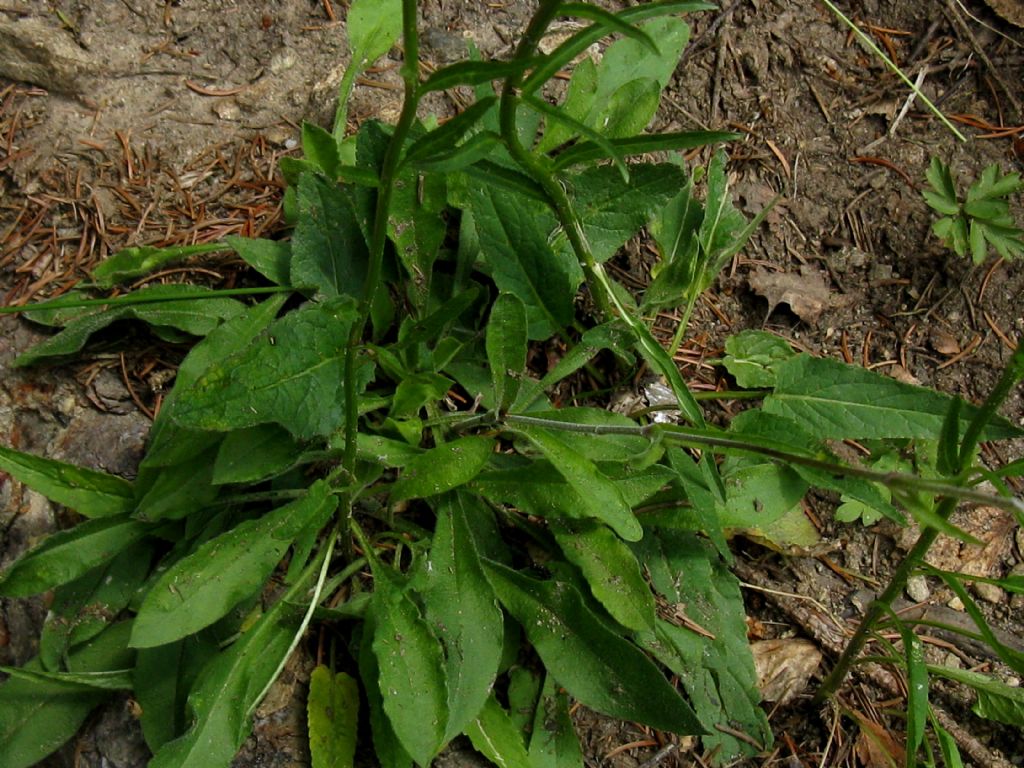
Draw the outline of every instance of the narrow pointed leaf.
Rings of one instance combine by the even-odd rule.
[[[224,250],[224,245],[215,242],[192,245],[160,248],[147,246],[141,246],[125,248],[111,255],[98,264],[92,271],[93,282],[98,288],[107,289],[135,278],[143,276],[173,262],[196,255]]]
[[[54,460],[36,456],[0,446],[0,469],[12,477],[55,502],[67,506],[85,517],[96,518],[113,516],[129,511],[133,503],[134,492],[132,484],[120,477]]]
[[[569,709],[569,698],[551,675],[547,675],[535,713],[528,751],[531,768],[583,768],[584,762],[582,752]]]
[[[490,513],[477,496],[455,493],[443,497],[436,506],[437,520],[423,592],[427,617],[445,646],[448,693],[448,721],[444,739],[448,741],[461,733],[477,715],[487,698],[497,674],[501,656],[504,632],[503,616],[495,601],[495,597],[482,569],[476,535],[488,535],[486,519]]]
[[[537,581],[496,563],[484,561],[485,571],[499,599],[521,625],[549,671],[574,697],[587,706],[616,718],[639,721],[659,729],[680,733],[698,734],[704,732],[693,711],[668,682],[657,667],[634,645],[616,633],[587,608],[578,592],[569,583],[553,581]]]
[[[482,709],[466,730],[467,734],[476,750],[486,757],[489,761],[499,768],[532,768],[521,734],[512,721],[508,713],[491,694]]]
[[[315,567],[310,567],[296,583],[237,640],[214,658],[204,667],[189,695],[188,707],[192,720],[189,729],[178,738],[163,745],[149,763],[149,768],[180,768],[187,765],[202,768],[228,765],[251,731],[251,712],[289,651],[300,620],[295,604],[301,604]]]
[[[89,520],[70,529],[52,534],[39,545],[17,560],[0,575],[0,594],[21,597],[36,594],[71,581],[112,560],[120,552],[147,535],[152,529],[152,525],[122,516]]]
[[[132,641],[133,647],[150,647],[170,643],[192,634],[220,619],[242,600],[258,591],[293,541],[303,530],[321,528],[336,508],[336,499],[324,481],[317,481],[303,498],[256,519],[244,522],[202,545],[193,553],[174,564],[149,591],[134,622]]]
[[[538,427],[527,427],[520,425],[515,429],[532,443],[551,463],[579,495],[585,505],[582,512],[596,519],[606,522],[619,536],[628,541],[636,541],[641,538],[643,531],[617,486],[596,467],[594,463],[573,449],[546,430]]]
[[[494,387],[495,407],[504,412],[516,398],[520,383],[526,374],[526,363],[528,336],[526,310],[522,302],[512,294],[501,293],[492,306],[486,332],[486,350]]]

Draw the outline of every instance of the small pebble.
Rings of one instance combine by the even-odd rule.
[[[912,600],[919,603],[927,601],[930,598],[931,594],[927,579],[924,575],[916,575],[909,579],[906,586],[906,593]]]

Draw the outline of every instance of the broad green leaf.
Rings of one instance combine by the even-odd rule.
[[[410,460],[405,466],[401,476],[393,487],[390,498],[394,502],[415,498],[424,498],[441,494],[465,484],[477,476],[486,464],[494,449],[494,439],[480,436],[466,436],[438,446]]]
[[[591,520],[574,520],[562,518],[554,518],[549,521],[549,526],[565,557],[581,570],[592,593],[613,618],[625,627],[635,630],[653,629],[655,617],[654,598],[641,572],[640,564],[628,546],[605,525]]]
[[[689,25],[676,17],[667,17],[650,21],[640,27],[645,34],[657,42],[659,53],[654,53],[642,42],[629,38],[622,39],[609,46],[598,66],[597,85],[594,101],[586,122],[610,137],[619,137],[633,134],[644,129],[656,112],[660,101],[660,92],[666,86],[678,63],[681,53],[689,38]]]
[[[401,35],[402,9],[400,0],[355,0],[349,9],[346,19],[346,27],[350,45],[353,52],[354,65],[361,70],[388,52]]]
[[[612,257],[618,249],[639,231],[653,214],[670,200],[686,182],[682,169],[670,164],[632,166],[629,182],[624,181],[612,166],[601,166],[588,169],[580,173],[567,175],[565,181],[569,186],[573,199],[583,223],[585,234],[596,259],[601,263]]]
[[[569,710],[569,698],[551,675],[546,675],[544,685],[535,711],[528,752],[531,768],[580,768],[584,765],[582,752]]]
[[[476,749],[498,768],[532,768],[522,736],[506,711],[491,693],[487,698],[481,710],[466,730],[467,735]]]
[[[383,466],[392,467],[405,467],[414,459],[425,452],[421,449],[404,442],[361,432],[357,435],[357,457],[363,461],[374,462]],[[336,449],[341,449],[344,445],[335,445],[331,445]]]
[[[160,248],[147,246],[127,247],[106,258],[92,270],[93,282],[97,288],[108,289],[132,279],[143,276],[167,264],[195,255],[224,250],[224,246],[217,242],[182,246]]]
[[[286,470],[294,464],[300,453],[300,447],[287,431],[275,424],[264,424],[229,432],[219,446],[213,468],[212,483],[216,485],[235,483],[252,483],[272,477]]]
[[[608,34],[605,25],[595,24],[582,29],[560,45],[551,53],[542,59],[522,84],[522,92],[531,93],[541,87],[561,69],[566,66],[581,53]],[[688,0],[660,0],[625,9],[617,14],[618,18],[627,23],[633,23],[670,14],[716,10],[716,5]],[[656,42],[660,42],[656,35],[651,35]],[[645,32],[651,33],[650,28],[645,28]]]
[[[494,535],[486,521],[490,512],[476,495],[455,493],[444,496],[436,505],[437,520],[422,591],[427,616],[445,647],[448,694],[448,721],[444,737],[445,742],[462,733],[484,705],[498,671],[504,635],[503,617],[481,566],[477,536]]]
[[[720,513],[721,524],[726,528],[753,529],[765,538],[771,539],[772,523],[799,505],[809,485],[794,471],[788,467],[773,463],[747,460],[731,461],[727,460],[721,471],[726,491],[726,502]]]
[[[967,685],[975,691],[977,699],[972,709],[978,716],[1020,728],[1024,722],[1024,688],[1012,687],[993,677],[972,671],[943,666],[927,665],[927,672]]]
[[[350,768],[354,765],[359,709],[359,688],[356,680],[344,672],[333,673],[326,665],[318,665],[311,674],[307,704],[307,718],[312,768]]]
[[[165,744],[183,733],[188,722],[186,715],[187,697],[200,670],[218,653],[217,644],[210,633],[204,632],[170,644],[138,650],[135,669],[135,697],[142,709],[140,722],[147,745],[154,754]]]
[[[572,322],[575,293],[583,278],[582,271],[575,258],[563,252],[553,250],[547,239],[553,220],[546,208],[526,198],[502,192],[491,186],[477,185],[474,180],[469,188],[468,205],[473,214],[482,252],[500,290],[515,295],[526,305],[529,335],[533,339],[546,338]]]
[[[226,431],[268,423],[280,424],[299,440],[328,435],[343,427],[345,415],[343,378],[345,349],[356,312],[351,299],[340,298],[322,303],[305,305],[273,323],[242,350],[211,364],[186,393],[180,394],[173,417],[182,426],[195,429]],[[372,368],[363,359],[357,363],[357,391],[362,389]]]
[[[746,330],[728,338],[725,343],[726,356],[723,360],[723,364],[736,381],[738,386],[744,388],[769,388],[774,386],[776,381],[775,370],[781,363],[797,354],[787,341],[771,333],[754,330]]]
[[[379,667],[379,684],[383,709],[402,747],[420,765],[427,766],[444,744],[447,715],[447,690],[444,660],[441,645],[406,590],[401,578],[386,566],[371,558],[375,580],[372,610],[376,626],[373,633],[372,648]]]
[[[67,506],[85,517],[94,518],[110,517],[130,511],[133,505],[134,491],[131,483],[118,476],[36,456],[0,446],[0,469],[15,479],[57,503]]]
[[[515,401],[521,380],[526,376],[527,339],[528,333],[526,311],[522,301],[512,294],[502,292],[492,306],[486,330],[486,350],[492,377],[496,407],[501,411],[505,411]]]
[[[235,236],[227,236],[225,241],[247,264],[272,282],[281,286],[289,286],[290,265],[292,250],[290,241],[271,240],[260,238],[250,238]]]
[[[715,726],[720,724],[747,734],[753,741],[768,746],[771,741],[771,731],[765,715],[758,705],[757,677],[746,635],[745,612],[738,582],[711,545],[692,532],[661,529],[652,532],[636,546],[639,558],[648,566],[651,583],[669,604],[669,616],[659,619],[656,631],[640,633],[638,642],[676,674],[708,735],[702,737],[703,748],[710,750],[716,749],[723,763],[752,756],[759,751],[751,743]],[[686,626],[687,621],[704,630],[699,633]]]
[[[235,605],[258,591],[295,538],[306,529],[323,527],[338,503],[325,482],[317,481],[310,488],[306,496],[256,519],[246,521],[202,545],[193,553],[174,564],[148,592],[135,619],[131,642],[134,647],[150,647],[170,643],[195,633],[226,615]]]
[[[875,372],[831,360],[799,355],[776,367],[776,391],[765,399],[763,409],[768,412],[791,418],[822,438],[836,439],[934,438],[941,431],[951,397],[924,388],[912,386]],[[989,440],[1019,437],[1024,433],[1001,417],[990,422],[983,435]],[[963,429],[978,410],[972,405],[962,408]]]
[[[149,524],[123,516],[89,520],[69,529],[52,534],[40,544],[17,560],[0,575],[0,594],[15,597],[30,596],[69,582],[110,561],[122,551],[149,534],[154,528]]]
[[[357,221],[352,202],[347,193],[336,184],[314,174],[304,174],[300,177],[298,189],[299,221],[292,238],[292,257],[290,267],[290,283],[297,288],[314,290],[329,298],[345,295],[359,298],[363,293],[369,258],[367,245]]]
[[[566,116],[579,123],[585,119],[591,108],[597,87],[597,68],[592,58],[586,56],[576,66],[571,77],[565,99],[560,108]],[[570,141],[579,131],[573,128],[573,124],[565,121],[547,120],[543,135],[535,148],[537,153],[547,153]]]
[[[402,175],[394,185],[389,213],[389,236],[395,245],[397,255],[408,275],[408,290],[418,305],[425,306],[429,295],[435,260],[447,233],[447,222],[442,214],[447,204],[445,175],[437,173],[418,174],[410,172]]]
[[[621,537],[628,541],[638,541],[642,535],[642,529],[625,500],[619,488],[591,461],[546,429],[516,425],[515,430],[533,444],[556,469],[577,493],[584,504],[581,513],[605,522]]]
[[[281,598],[229,647],[208,662],[201,672],[188,697],[188,709],[191,719],[190,727],[183,735],[162,745],[149,763],[149,768],[179,768],[183,767],[210,768],[227,765],[250,733],[252,712],[262,694],[288,653],[300,621],[295,605],[303,603],[314,568],[310,567]]]
[[[93,709],[110,695],[107,691],[86,689],[78,685],[45,680],[29,681],[22,678],[10,678],[0,685],[0,764],[7,768],[31,768],[73,736]],[[128,626],[126,622],[111,627],[72,654],[68,665],[79,673],[98,672],[129,668],[132,664],[132,655],[125,647]],[[37,659],[24,666],[29,671],[41,671],[41,665]]]
[[[70,321],[62,331],[18,356],[14,362],[15,366],[27,366],[46,358],[70,355],[82,350],[91,335],[121,320],[136,319],[157,327],[172,328],[194,336],[206,336],[222,322],[238,315],[244,311],[244,304],[234,299],[217,297],[215,292],[201,286],[169,285],[158,285],[140,289],[131,295],[141,303],[133,304],[119,304],[111,308],[94,311]]]
[[[569,583],[554,581],[537,581],[496,563],[484,561],[485,572],[501,602],[520,624],[549,671],[574,697],[587,706],[616,718],[641,722],[662,730],[692,734],[705,733],[691,708],[678,694],[648,657],[589,610],[578,592]]]

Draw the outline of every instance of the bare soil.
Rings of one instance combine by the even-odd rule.
[[[694,33],[654,129],[731,129],[744,137],[727,148],[735,190],[746,213],[755,214],[779,192],[783,197],[753,241],[701,302],[679,361],[695,386],[718,387],[721,372],[702,361],[718,356],[726,336],[746,328],[769,328],[814,354],[846,360],[975,401],[985,397],[1024,330],[1024,267],[992,258],[980,267],[950,254],[929,232],[932,219],[920,193],[929,158],[942,157],[966,180],[992,162],[1020,171],[1024,154],[1024,34],[1005,18],[1021,20],[1021,0],[992,0],[1005,19],[979,1],[853,0],[842,5],[898,61],[969,139],[961,142],[909,97],[907,88],[849,35],[825,7],[810,0],[731,0],[723,9],[691,17]],[[0,287],[7,305],[61,294],[86,277],[91,266],[125,245],[170,245],[214,240],[228,234],[266,235],[279,229],[281,188],[276,161],[295,149],[302,119],[329,126],[347,54],[341,0],[105,0],[4,0],[0,5]],[[884,668],[859,678],[825,708],[812,709],[808,700],[847,632],[912,538],[890,524],[842,526],[831,518],[835,499],[811,497],[806,506],[822,540],[813,550],[774,553],[737,538],[738,574],[746,582],[751,640],[809,639],[824,656],[820,667],[803,675],[795,698],[770,710],[777,743],[756,764],[880,766],[902,737],[900,684]],[[39,328],[5,315],[0,318],[0,432],[13,447],[130,476],[141,455],[149,421],[179,352],[141,336],[107,340],[72,365],[29,371],[10,368],[11,359],[41,337]],[[432,0],[422,3],[427,66],[459,58],[469,37],[486,56],[507,53],[533,3]],[[303,688],[312,661],[299,655],[261,708],[255,732],[234,764],[241,767],[305,765]],[[704,765],[699,744],[578,711],[577,718],[589,766]],[[120,699],[96,713],[80,736],[43,765],[134,768],[148,759],[129,699]],[[987,544],[982,550],[947,543],[935,554],[941,566],[997,576],[1024,570],[1024,539],[1012,518],[984,508],[964,511],[961,523]],[[971,765],[1024,765],[1022,731],[975,719],[964,692],[939,686],[932,694]],[[0,566],[8,564],[40,536],[66,523],[65,512],[0,473]],[[46,609],[43,601],[0,601],[0,665],[28,660]],[[399,53],[395,51],[357,87],[349,117],[352,122],[396,115]],[[998,589],[977,592],[993,625],[1018,647],[1024,634],[1024,602]],[[1015,682],[985,650],[936,633],[927,645],[930,660],[990,669]],[[917,584],[907,603],[953,624],[964,615],[940,584]],[[187,278],[223,286],[240,279],[240,266],[218,259],[188,264]],[[643,278],[645,260],[642,242],[615,262],[625,275]],[[438,758],[446,766],[481,764],[464,746]],[[1003,414],[1024,425],[1024,395],[1016,391]],[[1018,457],[988,446],[983,456],[994,466]],[[459,105],[439,96],[429,107],[446,114]],[[665,316],[658,328],[670,337],[676,317]]]

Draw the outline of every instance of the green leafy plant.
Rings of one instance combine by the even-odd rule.
[[[1019,229],[1010,213],[1008,197],[1024,189],[1024,183],[1018,173],[1002,174],[996,164],[986,167],[979,178],[972,183],[964,196],[960,197],[949,167],[937,158],[933,158],[926,176],[931,188],[923,192],[925,200],[940,216],[933,224],[933,232],[960,257],[969,252],[975,264],[981,264],[987,257],[990,245],[1002,258],[1012,259],[1024,254],[1024,230]]]
[[[332,131],[303,125],[303,157],[283,164],[292,237],[279,241],[230,238],[224,243],[270,284],[232,292],[161,286],[107,299],[96,292],[189,252],[128,251],[98,269],[89,293],[34,306],[28,317],[63,329],[16,361],[22,366],[78,352],[94,331],[115,320],[143,321],[167,339],[197,338],[157,416],[135,482],[0,447],[0,469],[79,513],[82,523],[50,536],[0,574],[0,594],[14,598],[54,591],[37,656],[0,686],[0,762],[13,768],[32,765],[73,735],[91,710],[117,690],[132,690],[155,768],[226,766],[247,736],[256,707],[312,625],[330,640],[332,662],[314,671],[308,707],[314,765],[351,764],[363,720],[381,766],[426,765],[460,733],[495,764],[580,766],[583,758],[569,715],[569,697],[606,714],[694,736],[723,764],[768,748],[772,735],[757,692],[738,581],[729,570],[728,530],[755,531],[767,539],[791,537],[797,503],[813,485],[897,515],[889,497],[939,496],[939,517],[960,498],[1015,507],[1014,501],[977,490],[972,465],[976,440],[1018,438],[1022,431],[995,415],[996,396],[981,409],[850,366],[797,354],[761,335],[732,346],[725,365],[757,386],[764,401],[722,429],[706,425],[701,406],[642,318],[648,308],[691,304],[753,228],[729,203],[722,158],[711,159],[701,200],[683,162],[632,160],[731,139],[726,133],[643,134],[689,34],[679,14],[711,7],[677,0],[641,4],[615,14],[586,3],[541,2],[510,61],[461,61],[420,78],[414,0],[355,0],[349,30],[357,73],[402,35],[404,104],[396,126],[367,121],[348,136],[343,103]],[[599,399],[557,408],[553,389],[584,368],[618,388],[643,362],[667,381],[683,423],[612,414]],[[940,433],[962,446],[955,471],[934,479],[842,463],[829,441],[927,439]],[[647,295],[632,296],[604,266],[645,225],[660,238],[661,269]],[[455,86],[475,89],[475,102],[442,126],[416,117],[424,95]],[[546,89],[552,77],[611,34],[601,65],[582,58],[561,101]],[[539,40],[559,15],[590,22],[548,54],[539,53]],[[530,349],[554,337],[562,355],[541,363]],[[1019,352],[1006,381],[1024,376]]]

